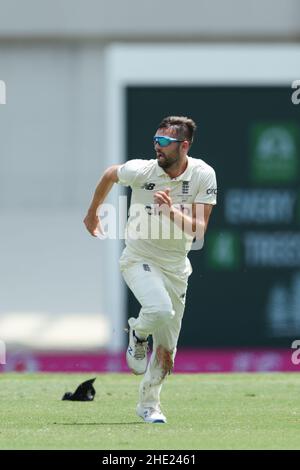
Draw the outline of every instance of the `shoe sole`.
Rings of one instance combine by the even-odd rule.
[[[149,421],[145,420],[145,418],[141,415],[140,414],[136,413],[138,417],[140,417],[145,423],[150,424],[166,424],[167,422],[167,420],[157,419],[158,420]]]
[[[133,374],[137,376],[140,375],[144,375],[147,369],[147,363],[145,370],[142,372],[138,372],[130,367],[128,364],[128,362],[129,362],[127,357],[128,353],[126,351],[126,360],[128,368]],[[124,331],[130,335],[130,328],[124,328]]]
[[[135,375],[137,376],[140,375],[144,375],[146,371],[142,372],[137,372],[134,370],[128,367],[131,372]]]
[[[142,417],[139,418],[143,419],[144,422],[148,424],[166,424],[166,421],[163,420],[159,420],[149,421],[146,420]]]
[[[144,375],[147,369],[147,366],[144,371],[140,372],[137,371],[131,368],[128,364],[127,353],[126,355],[126,360],[128,369],[135,375]]]

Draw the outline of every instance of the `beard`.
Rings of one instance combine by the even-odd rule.
[[[161,152],[157,153],[157,158],[158,164],[161,168],[166,169],[170,168],[175,165],[179,163],[180,157],[179,153],[173,156],[167,156]]]

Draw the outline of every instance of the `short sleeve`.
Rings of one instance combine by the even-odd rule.
[[[200,203],[216,205],[217,201],[217,184],[215,171],[210,166],[207,173],[200,181],[198,191],[194,201],[196,203]]]
[[[142,169],[145,165],[145,160],[138,159],[134,159],[128,161],[124,164],[119,167],[117,173],[118,179],[118,183],[125,186],[133,186]]]

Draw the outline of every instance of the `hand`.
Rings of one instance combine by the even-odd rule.
[[[95,237],[99,236],[99,232],[102,236],[103,234],[99,218],[97,215],[97,214],[88,213],[83,221],[87,229],[91,235]]]
[[[154,197],[154,202],[160,206],[163,205],[168,205],[170,208],[172,205],[172,200],[169,194],[170,194],[170,189],[168,188],[164,191],[159,191],[155,192]]]
[[[168,188],[164,191],[157,191],[154,195],[154,201],[159,207],[161,215],[162,214],[167,215],[165,216],[170,216],[171,213],[173,209],[172,203],[173,204],[172,200],[170,196],[170,189]]]

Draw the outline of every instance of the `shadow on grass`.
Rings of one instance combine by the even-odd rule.
[[[54,425],[69,426],[88,426],[90,425],[95,426],[120,425],[139,425],[144,424],[144,423],[140,421],[137,421],[133,422],[116,422],[90,423],[50,423]]]

